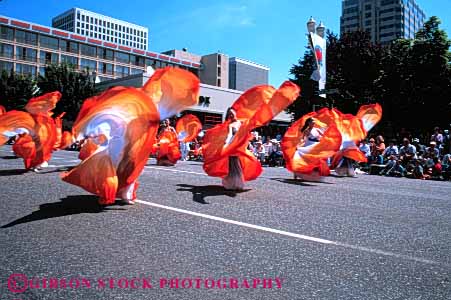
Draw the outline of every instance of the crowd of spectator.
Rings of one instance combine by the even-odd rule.
[[[386,142],[382,135],[371,136],[367,139],[360,141],[359,148],[365,155],[368,159],[368,163],[362,163],[357,166],[360,170],[369,174],[376,175],[413,178],[418,179],[451,180],[451,138],[448,130],[442,130],[437,127],[432,135],[418,135],[422,138],[412,138],[410,133],[401,130],[400,133],[403,137],[399,140],[400,137],[390,139]],[[284,161],[281,147],[282,133],[278,131],[273,137],[269,136],[261,135],[257,132],[252,132],[252,139],[248,145],[248,150],[251,151],[263,166],[274,167],[280,167],[284,166]],[[186,149],[182,154],[182,160],[202,160],[202,133],[197,139],[187,145],[182,145],[181,149]]]
[[[385,176],[404,177],[419,179],[449,180],[451,176],[451,143],[449,131],[436,127],[433,134],[428,136],[422,136],[422,141],[418,138],[411,138],[410,133],[399,141],[396,139],[390,139],[387,147],[384,138],[380,135],[361,142],[359,148],[366,155],[368,162],[359,166],[370,174],[376,174]]]

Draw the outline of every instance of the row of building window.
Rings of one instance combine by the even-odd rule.
[[[55,38],[50,36],[44,35],[16,29],[13,29],[9,27],[1,26],[0,29],[0,39],[19,42],[20,43],[46,48],[88,56],[102,58],[100,59],[114,60],[125,63],[130,63],[138,65],[144,65],[144,57],[112,50],[106,48],[93,46],[69,40]]]
[[[133,28],[104,20],[98,19],[94,17],[83,14],[81,14],[78,10],[77,15],[77,20],[82,20],[80,21],[85,22],[94,25],[102,26],[106,28],[113,29],[117,31],[121,31],[128,34],[133,34],[140,37],[146,38],[147,36],[147,32],[134,28]]]

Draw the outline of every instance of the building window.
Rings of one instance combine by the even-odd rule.
[[[32,49],[18,46],[16,48],[16,58],[22,60],[34,62],[38,61],[37,60],[37,50]]]
[[[85,70],[93,72],[96,71],[96,61],[93,60],[83,59],[84,58],[80,59],[80,66],[82,70]]]
[[[130,61],[130,55],[122,52],[116,52],[116,61],[124,63],[129,63]]]
[[[0,37],[1,39],[10,40],[12,41],[14,38],[14,32],[12,28],[1,26],[0,29]]]
[[[82,19],[81,19],[84,23],[85,19],[85,15],[82,15]]]
[[[14,48],[12,45],[0,43],[0,56],[8,58],[13,58],[13,54]]]
[[[217,86],[220,87],[221,85],[221,79],[218,78],[217,81]]]
[[[79,45],[77,42],[75,42],[61,39],[60,42],[60,47],[61,51],[69,52],[73,53],[77,53],[78,55]]]
[[[38,61],[42,64],[54,64],[58,63],[58,54],[56,53],[48,52],[44,51],[40,51],[40,61]]]
[[[99,72],[103,74],[113,75],[113,65],[108,63],[100,63],[99,66]]]
[[[13,63],[11,62],[0,61],[0,71],[6,70],[5,71],[9,72],[13,70]]]
[[[78,58],[76,57],[65,55],[61,55],[61,63],[65,63],[74,66],[77,70],[78,68]]]
[[[89,56],[94,57],[96,57],[96,48],[97,47],[84,44],[81,44],[80,47],[80,51],[81,55]]]
[[[136,69],[132,68],[131,71],[131,75],[140,74],[144,73],[144,71],[140,69]]]
[[[57,38],[49,37],[51,36],[40,35],[39,39],[39,43],[40,47],[48,48],[58,50],[58,40]]]
[[[16,30],[16,41],[22,43],[30,44],[31,45],[37,45],[37,34],[20,30]]]
[[[16,63],[16,73],[26,75],[31,75],[32,77],[36,76],[36,67],[31,65]]]
[[[103,59],[110,60],[114,60],[113,50],[108,49],[104,48],[99,48],[100,53],[99,53],[101,58]]]
[[[120,66],[116,66],[115,69],[115,74],[120,77],[128,76],[129,74],[129,69],[128,67]]]
[[[133,55],[132,56],[132,64],[135,64],[133,65],[144,67],[145,65],[145,58],[141,56]]]

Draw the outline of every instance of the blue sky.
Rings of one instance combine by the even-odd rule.
[[[326,27],[339,34],[339,20],[341,12],[341,0],[308,1],[304,0],[242,0],[238,1],[226,0],[159,1],[153,0],[137,1],[112,0],[108,1],[76,0],[78,1],[40,0],[26,1],[26,6],[22,0],[0,0],[0,14],[44,25],[50,26],[52,17],[72,7],[79,7],[148,27],[149,31],[149,50],[161,52],[166,50],[188,48],[188,51],[198,54],[209,54],[219,51],[230,56],[236,56],[270,66],[270,84],[277,86],[289,77],[289,69],[304,54],[306,42],[305,34],[306,28],[305,23],[312,14],[315,19],[325,21]],[[428,16],[437,15],[442,21],[442,26],[451,37],[451,0],[416,0]]]

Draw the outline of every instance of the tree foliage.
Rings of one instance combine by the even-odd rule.
[[[399,39],[384,47],[372,44],[369,35],[365,32],[360,31],[343,34],[340,38],[329,32],[327,36],[327,90],[337,90],[337,93],[327,94],[327,99],[323,100],[322,105],[336,107],[344,112],[355,113],[358,107],[363,104],[378,102],[383,106],[384,112],[382,125],[390,125],[395,129],[406,128],[412,130],[435,126],[448,126],[451,122],[451,71],[450,62],[451,56],[449,50],[451,43],[444,31],[439,28],[440,20],[436,17],[431,17],[424,25],[413,40]],[[296,118],[311,110],[316,97],[315,91],[317,83],[310,80],[310,76],[313,71],[313,57],[308,50],[301,59],[290,70],[294,82],[300,85],[303,90],[300,101],[289,108]]]
[[[22,110],[28,101],[33,95],[33,91],[35,91],[36,87],[35,83],[31,77],[18,74],[12,72],[3,71],[0,76],[0,105],[3,105],[8,111],[13,109],[18,110]]]
[[[88,73],[84,72],[76,72],[72,65],[62,64],[60,65],[50,65],[46,67],[44,76],[39,76],[38,80],[38,84],[41,93],[45,93],[55,91],[60,91],[62,94],[62,98],[59,102],[55,110],[56,113],[66,111],[65,119],[73,121],[76,117],[84,100],[89,97],[93,96],[96,93],[94,81]]]

